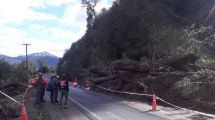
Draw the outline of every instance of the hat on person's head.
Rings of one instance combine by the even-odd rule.
[[[66,75],[64,73],[61,77],[61,79],[66,79]]]
[[[52,77],[51,75],[51,79],[56,78],[57,78],[57,75],[55,73]]]
[[[37,74],[40,76],[42,76],[42,73],[40,72]]]

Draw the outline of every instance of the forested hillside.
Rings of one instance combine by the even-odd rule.
[[[97,84],[104,85],[113,89],[142,92],[144,88],[150,91],[154,91],[171,102],[172,98],[177,98],[176,103],[185,106],[188,104],[178,103],[177,102],[186,99],[186,103],[192,103],[199,104],[198,101],[208,101],[207,97],[215,94],[213,87],[215,83],[213,79],[215,75],[213,71],[215,64],[214,60],[215,56],[214,36],[215,30],[207,25],[215,26],[209,22],[210,13],[215,3],[215,0],[120,0],[113,3],[110,9],[103,9],[100,14],[97,14],[93,20],[93,24],[89,23],[89,19],[86,33],[82,38],[72,45],[70,49],[65,53],[58,66],[58,73],[67,75],[70,79],[76,76],[82,81],[89,80],[93,81]],[[194,82],[204,82],[209,83],[204,85],[196,84],[191,84]],[[142,83],[146,86],[142,89],[138,84]],[[88,10],[88,19],[90,14]],[[197,101],[196,103],[192,101]]]

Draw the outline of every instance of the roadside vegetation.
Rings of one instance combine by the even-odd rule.
[[[19,101],[22,101],[23,95],[24,92],[28,85],[27,75],[26,66],[26,61],[24,61],[19,64],[14,64],[12,65],[2,59],[1,61],[0,59],[0,90],[11,96]],[[16,104],[17,103],[12,103],[9,99],[2,95],[0,95],[0,118],[7,120],[7,119],[11,120],[12,119],[20,119],[21,111],[21,107]],[[28,73],[29,79],[38,72],[46,73],[55,71],[55,69],[53,68],[49,68],[46,62],[42,60],[40,61],[39,62],[39,66],[38,71],[36,67],[33,63],[29,61],[28,64]],[[28,108],[31,118],[35,118],[36,119],[38,118],[36,114],[30,113],[33,111],[37,111],[32,108],[34,102],[30,101]],[[33,95],[34,93],[32,92],[31,94]],[[40,111],[41,111],[41,109],[37,110]]]

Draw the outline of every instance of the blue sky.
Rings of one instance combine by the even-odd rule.
[[[81,0],[5,0],[1,0],[0,9],[0,54],[3,54],[11,56],[16,56],[25,54],[25,48],[20,44],[26,43],[30,43],[31,45],[29,48],[29,53],[32,53],[46,51],[58,56],[62,57],[66,49],[69,49],[72,43],[78,40],[85,33],[86,27],[86,18],[87,16],[83,7],[81,7]],[[100,0],[100,1],[96,8],[98,13],[102,8],[109,8],[112,4],[114,0]]]

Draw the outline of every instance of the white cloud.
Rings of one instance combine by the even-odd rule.
[[[55,16],[48,14],[36,12],[32,10],[33,7],[40,8],[41,8],[45,7],[44,3],[40,0],[0,0],[1,4],[0,5],[0,25],[3,25],[9,23],[18,23],[22,22],[26,20],[41,20],[54,19],[58,19]]]
[[[82,7],[81,3],[78,2],[74,4],[70,4],[67,8],[64,14],[64,18],[60,20],[61,23],[66,24],[75,25],[79,25],[85,23],[87,16],[84,9],[82,9]]]
[[[52,34],[51,39],[58,39],[56,40],[63,39],[61,40],[67,39],[71,39],[72,37],[72,33],[68,31],[58,28],[52,28],[48,30],[52,33],[50,34]]]
[[[32,23],[34,24],[31,24],[27,27],[30,28],[32,30],[36,31],[40,31],[44,29],[45,27],[46,26],[36,23]]]
[[[12,36],[8,36],[0,35],[0,43],[1,41],[0,48],[1,46],[0,53],[3,54],[4,54],[12,56],[16,56],[25,54],[25,47],[21,44],[25,43],[29,43],[32,45],[30,46],[29,47],[29,53],[39,52],[46,51],[47,51],[58,56],[62,57],[63,53],[65,49],[70,47],[70,44],[64,43],[57,43],[44,40],[40,40],[31,38],[30,37]]]
[[[85,8],[83,8],[81,4],[81,0],[0,0],[1,4],[0,5],[0,54],[4,54],[12,56],[22,55],[25,54],[25,48],[20,44],[27,43],[33,44],[29,48],[29,53],[39,52],[43,51],[47,51],[58,56],[62,56],[64,53],[64,51],[70,47],[72,42],[74,42],[83,36],[86,30],[86,20],[87,16],[86,13]],[[36,12],[31,8],[47,8],[50,6],[58,7],[64,5],[65,5],[66,9],[63,15],[63,18],[56,18],[55,15],[42,12]],[[96,11],[100,11],[104,7],[109,7],[108,0],[101,0],[96,8]],[[25,24],[26,20],[32,21],[36,21],[31,23],[27,26],[29,29],[20,28],[8,26],[8,25],[13,24],[19,25]],[[40,24],[37,21],[46,21],[49,20],[54,20],[59,22],[59,25],[47,26],[49,25]],[[32,33],[36,33],[40,36],[38,38],[34,36],[30,36]],[[65,25],[67,27],[71,27],[71,29],[64,29]]]
[[[1,41],[0,48],[0,53],[2,54],[11,55],[9,56],[14,56],[21,55],[23,53],[24,55],[24,47],[22,47],[23,39],[19,39],[23,37],[14,36],[2,35],[0,35],[0,43]]]
[[[1,35],[10,36],[20,36],[24,37],[27,36],[26,32],[24,31],[22,31],[13,27],[2,27],[4,28],[0,28],[0,33]]]
[[[33,39],[31,39],[27,42],[33,44],[30,46],[29,53],[35,53],[36,50],[38,52],[47,51],[55,55],[62,57],[65,49],[71,46],[69,45],[71,44],[63,43],[59,43],[51,42],[43,40]]]
[[[81,2],[78,2],[74,4],[70,4],[70,5],[66,10],[64,14],[64,18],[59,21],[63,24],[70,25],[79,29],[79,32],[76,34],[74,35],[77,37],[73,37],[77,40],[83,36],[86,30],[86,24],[87,26],[86,19],[87,17],[85,8],[83,6],[82,8]],[[100,12],[102,8],[108,8],[112,5],[108,4],[108,0],[102,0],[100,1],[99,2],[96,7],[96,11],[99,13]]]
[[[26,32],[20,30],[15,28],[10,27],[0,28],[0,54],[4,54],[12,56],[22,55],[25,54],[25,50],[24,46],[21,45],[24,43],[29,43],[32,45],[30,46],[29,47],[29,53],[37,52],[46,51],[50,52],[58,56],[62,56],[65,49],[66,48],[70,47],[70,44],[64,43],[59,43],[53,42],[46,40],[37,39],[33,38],[32,37],[27,35]],[[65,37],[66,36],[64,32],[59,30],[57,30],[55,31],[61,34],[61,35]],[[60,39],[61,38],[57,39],[60,40]]]
[[[44,0],[44,2],[46,5],[55,6],[59,6],[68,4],[81,2],[81,0]]]
[[[95,8],[98,13],[104,8],[108,8],[111,7],[111,4],[108,3],[108,0],[102,0],[100,1],[99,1],[98,5],[95,7],[97,8]]]

